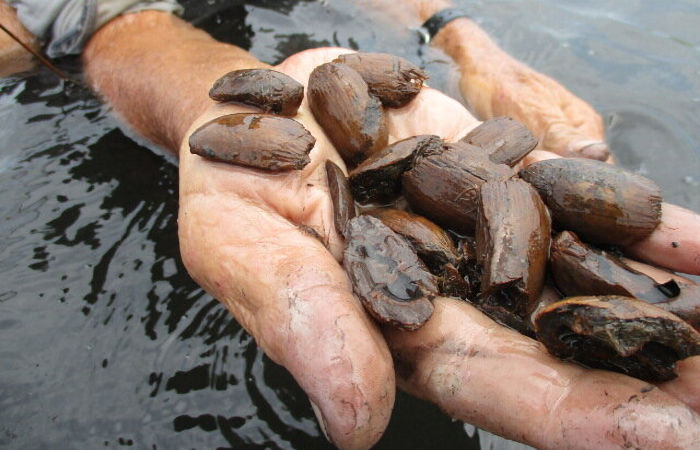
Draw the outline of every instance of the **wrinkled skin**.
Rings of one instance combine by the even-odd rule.
[[[395,393],[392,361],[384,340],[353,295],[347,277],[337,260],[342,257],[343,242],[333,226],[332,206],[326,181],[324,163],[327,158],[345,169],[341,159],[314,119],[305,99],[296,117],[318,140],[310,155],[312,162],[301,171],[272,174],[211,162],[192,154],[184,146],[180,153],[180,205],[179,222],[182,257],[192,276],[209,292],[225,304],[271,358],[288,368],[319,409],[328,434],[336,445],[347,448],[366,448],[378,439],[389,421]],[[478,123],[459,104],[427,88],[411,105],[390,114],[389,131],[392,141],[430,130],[454,140]],[[312,68],[348,50],[322,49],[296,55],[275,68],[305,83]],[[189,131],[219,115],[251,110],[239,105],[213,105],[197,119]],[[437,106],[456,120],[446,124],[437,123],[431,110]],[[302,224],[312,228],[323,238],[328,250],[317,239],[297,228]]]
[[[180,240],[182,255],[189,272],[205,289],[224,303],[272,359],[288,368],[320,412],[320,421],[333,443],[342,448],[369,448],[379,437],[389,421],[394,398],[394,370],[389,347],[400,364],[399,384],[410,392],[434,402],[456,418],[542,448],[581,447],[609,447],[626,444],[681,446],[698,438],[698,416],[682,402],[656,388],[632,399],[646,384],[618,374],[588,371],[550,357],[542,346],[495,324],[469,305],[451,300],[438,300],[434,317],[416,334],[387,330],[386,341],[352,294],[348,279],[338,263],[344,244],[333,226],[332,206],[325,180],[324,160],[330,159],[344,169],[341,159],[314,120],[304,100],[296,118],[318,139],[309,165],[299,172],[268,174],[211,162],[191,154],[184,145],[180,153]],[[409,106],[388,112],[389,142],[419,134],[434,133],[449,141],[458,140],[479,123],[458,103],[432,89],[424,89]],[[313,68],[348,50],[318,49],[294,55],[275,68],[304,83]],[[691,366],[668,390],[697,406],[697,391],[697,366]],[[248,109],[232,105],[213,105],[190,127],[190,132],[214,117]],[[317,239],[298,229],[298,224],[313,228],[323,238],[328,250]],[[475,348],[484,358],[463,358]],[[635,418],[643,417],[645,427],[635,428]],[[530,402],[532,414],[518,412]],[[516,386],[527,379],[527,390]],[[577,402],[586,399],[586,410]],[[675,426],[681,421],[690,427]]]
[[[422,329],[412,333],[387,329],[386,335],[396,361],[399,386],[416,396],[435,402],[450,416],[464,420],[503,436],[545,449],[581,448],[592,449],[625,448],[683,449],[694,448],[700,438],[700,417],[681,401],[643,381],[611,372],[590,370],[571,364],[564,363],[548,354],[541,344],[497,324],[467,303],[449,298],[439,298],[434,301],[435,313]],[[683,366],[681,377],[693,375],[688,366]]]

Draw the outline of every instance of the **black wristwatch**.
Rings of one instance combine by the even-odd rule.
[[[460,8],[445,8],[432,15],[429,19],[425,21],[418,31],[421,34],[424,44],[428,44],[432,38],[434,38],[441,29],[450,22],[455,19],[464,17],[468,18],[469,16]]]

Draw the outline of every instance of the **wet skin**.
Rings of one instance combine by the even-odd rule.
[[[183,259],[194,278],[231,310],[271,358],[287,367],[320,410],[321,421],[336,446],[351,448],[367,447],[380,435],[388,420],[393,402],[394,368],[388,347],[399,363],[399,384],[410,392],[437,403],[455,417],[539,447],[552,448],[565,442],[583,446],[589,434],[595,434],[595,445],[614,446],[629,442],[677,445],[697,438],[697,427],[667,427],[677,421],[697,423],[697,415],[682,402],[659,390],[627,400],[647,385],[619,374],[589,371],[551,358],[539,344],[498,326],[466,303],[436,310],[434,317],[416,334],[387,330],[385,341],[354,299],[346,276],[339,264],[343,242],[333,225],[332,205],[325,180],[324,162],[327,158],[344,168],[340,158],[303,102],[296,118],[317,138],[310,164],[301,171],[274,175],[215,163],[194,156],[183,145],[180,164],[180,236]],[[417,134],[432,133],[452,142],[479,124],[461,105],[434,90],[426,89],[406,107],[387,113],[390,142]],[[529,401],[554,395],[557,408],[576,431],[548,423],[548,433],[523,432],[524,424],[501,412],[503,403]],[[296,54],[276,68],[303,83],[314,66],[332,59],[341,49],[320,49]],[[513,384],[532,371],[549,374],[525,392],[502,391],[502,383]],[[234,105],[213,105],[190,128],[220,115],[246,110]],[[648,413],[647,426],[635,430],[629,416]],[[485,359],[471,363],[462,353],[476,347]],[[313,228],[327,245],[299,230],[298,225]],[[485,326],[491,339],[473,341],[473,334]],[[584,415],[576,399],[596,399]],[[457,397],[446,394],[454,382],[465,387]],[[510,370],[487,371],[505,360]],[[614,406],[629,407],[628,414],[620,416]],[[424,342],[432,342],[442,351],[426,349]],[[533,423],[550,419],[533,414]],[[451,305],[453,300],[440,300],[437,304]],[[687,382],[693,371],[678,378]],[[471,405],[478,406],[479,414],[473,414]],[[603,392],[614,393],[606,402]],[[444,321],[445,327],[428,326]],[[599,430],[617,430],[609,435]]]

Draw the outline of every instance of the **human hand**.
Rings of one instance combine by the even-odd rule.
[[[300,171],[271,174],[208,161],[189,153],[185,139],[180,154],[180,240],[183,260],[194,278],[209,292],[225,304],[273,360],[287,367],[320,410],[320,421],[337,447],[367,448],[377,440],[389,420],[394,396],[394,371],[388,348],[376,326],[364,314],[339,263],[343,242],[333,227],[332,210],[322,163],[329,158],[344,168],[339,156],[312,117],[304,101],[296,118],[318,139],[309,165]],[[680,402],[656,390],[639,394],[646,384],[620,375],[588,371],[550,358],[539,344],[495,324],[468,304],[448,299],[437,299],[435,315],[423,329],[413,333],[385,330],[385,335],[395,357],[401,385],[410,392],[433,401],[455,417],[515,439],[539,446],[584,445],[589,432],[608,445],[628,435],[642,443],[659,438],[659,428],[670,420],[697,421],[697,416]],[[456,140],[479,123],[459,104],[432,89],[426,89],[405,108],[387,111],[390,141],[425,133],[437,134],[449,141]],[[313,68],[347,51],[343,49],[320,49],[297,54],[276,67],[304,84]],[[609,392],[613,400],[626,405],[632,392],[642,398],[628,409],[634,414],[656,411],[643,419],[649,429],[634,431],[632,422],[619,421],[602,392]],[[190,127],[190,132],[208,120],[226,114],[251,110],[237,105],[213,105]],[[554,426],[557,417],[566,417],[565,425],[575,425],[579,431],[566,435],[568,428]],[[662,437],[664,442],[683,441],[682,429]],[[591,401],[584,412],[575,401],[582,394]],[[324,244],[299,226],[314,229]],[[515,381],[528,383],[528,388],[518,388]],[[520,413],[528,402],[533,403],[527,413]],[[538,426],[535,420],[547,420],[546,427]],[[658,410],[664,405],[672,407],[667,411]]]
[[[653,448],[690,448],[697,443],[700,424],[697,413],[700,409],[700,356],[695,356],[678,362],[678,378],[656,386],[616,373],[588,369],[558,360],[549,355],[543,345],[495,323],[467,303],[446,297],[434,300],[435,312],[423,328],[411,333],[387,328],[385,334],[393,354],[397,372],[397,384],[413,395],[434,402],[450,415],[509,438],[525,442],[540,448],[601,448],[618,447]],[[673,205],[663,204],[662,223],[650,237],[629,247],[626,251],[663,266],[694,274],[700,274],[700,243],[697,238],[700,222],[698,215]],[[670,280],[674,275],[641,263],[634,263],[635,269],[647,273],[660,284]],[[534,151],[524,160],[524,164],[560,156],[542,151]],[[559,294],[545,290],[542,297]]]
[[[538,148],[567,157],[583,157],[604,160],[609,159],[609,151],[604,136],[604,127],[602,118],[592,107],[552,78],[535,70],[506,53],[473,19],[462,17],[444,25],[431,41],[431,45],[439,48],[449,55],[458,66],[460,75],[459,84],[461,93],[470,110],[482,120],[503,116],[509,116],[525,124],[539,141]],[[459,2],[448,0],[406,0],[399,2],[392,0],[361,0],[357,2],[374,15],[385,18],[388,25],[397,23],[413,28],[419,27],[433,15],[444,9],[458,6]]]
[[[394,402],[395,386],[391,357],[380,333],[353,296],[347,277],[338,262],[343,250],[343,242],[333,226],[332,208],[325,176],[324,162],[328,158],[343,167],[342,160],[314,120],[305,100],[295,117],[317,138],[310,162],[302,171],[267,173],[210,161],[190,153],[186,137],[180,152],[180,190],[179,234],[183,260],[194,279],[228,308],[272,360],[286,367],[309,396],[322,427],[334,444],[343,448],[368,448],[377,440],[387,425]],[[313,67],[337,56],[338,51],[320,50],[297,55],[276,68],[305,84]],[[240,105],[214,104],[193,123],[188,134],[207,121],[226,114],[253,111]]]

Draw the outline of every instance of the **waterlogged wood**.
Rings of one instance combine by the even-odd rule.
[[[446,263],[441,270],[442,274],[439,276],[438,281],[440,289],[440,293],[442,296],[459,298],[465,300],[472,300],[475,293],[474,289],[468,277],[465,277],[453,263]]]
[[[700,354],[700,335],[691,326],[674,315],[654,306],[634,298],[618,296],[602,296],[598,297],[573,297],[554,303],[543,309],[534,320],[538,339],[545,344],[549,351],[560,358],[572,359],[588,366],[616,371],[649,381],[666,381],[677,377],[674,371],[677,360]]]
[[[680,293],[676,296],[664,302],[657,303],[654,305],[679,317],[689,324],[695,329],[700,331],[700,285],[685,283],[678,283]]]
[[[586,242],[627,245],[646,237],[659,225],[661,214],[661,190],[652,180],[603,162],[583,159],[572,159],[560,158],[535,162],[519,172],[520,176],[534,186],[550,209],[555,224],[558,228],[573,231]]]
[[[579,240],[575,234],[566,231],[561,233],[553,240],[550,257],[550,266],[553,279],[560,291],[567,296],[598,295],[618,295],[634,297],[652,304],[678,316],[696,329],[700,328],[700,285],[680,282],[672,280],[664,284],[659,284],[649,276],[636,270],[609,253],[591,247]]]
[[[206,123],[196,130],[189,138],[190,151],[194,154],[216,161],[271,171],[300,170],[310,162],[309,154],[315,143],[315,138],[296,120],[264,114],[241,113],[221,116]]]
[[[469,284],[470,290],[468,298],[471,301],[476,302],[481,289],[481,268],[477,261],[476,246],[476,239],[472,236],[463,236],[457,240],[457,247],[458,261],[457,268],[459,272]]]
[[[385,204],[392,201],[401,193],[401,175],[412,166],[415,155],[428,154],[441,151],[444,143],[438,136],[430,135],[419,135],[395,142],[370,156],[351,171],[349,175],[350,185],[355,199],[361,203],[374,203]]]
[[[295,116],[304,96],[303,85],[287,75],[270,69],[243,69],[227,73],[216,81],[210,90],[209,95],[212,99],[221,102],[237,102],[256,107],[266,112],[287,116]]]
[[[359,74],[346,65],[335,63],[326,63],[315,68],[311,73],[308,84],[308,95],[309,105],[317,121],[348,165],[353,166],[387,145],[388,135],[385,116],[380,101],[375,97],[369,94],[367,85]]]
[[[325,166],[330,194],[334,210],[334,223],[337,231],[344,237],[347,223],[351,218],[355,217],[356,213],[354,201],[347,178],[339,166],[327,159]]]
[[[551,237],[551,222],[547,209],[535,190],[527,183],[518,179],[486,182],[481,188],[476,230],[476,247],[477,261],[482,267],[481,290],[481,303],[500,306],[524,319],[536,306],[544,284]]]
[[[344,63],[360,74],[368,86],[369,92],[379,98],[383,105],[389,107],[402,107],[412,100],[419,92],[428,76],[422,69],[403,58],[393,55],[382,53],[359,53],[340,55],[334,62]]]
[[[506,164],[512,167],[516,164],[535,148],[538,142],[529,129],[522,123],[509,117],[500,117],[486,120],[460,140],[468,144],[480,146],[488,152],[492,161],[498,164]]]
[[[657,284],[653,279],[642,273],[631,268],[619,259],[608,253],[591,247],[584,243],[572,232],[564,231],[553,240],[550,258],[551,273],[558,289],[566,296],[599,295],[617,295],[634,297],[650,303],[666,302],[670,298],[657,288]]]
[[[408,240],[413,246],[418,255],[434,274],[440,274],[445,264],[457,265],[457,251],[449,235],[441,228],[424,217],[401,210],[389,208],[378,208],[365,213],[377,218],[385,225]]]
[[[482,148],[462,143],[452,143],[444,146],[442,151],[416,157],[413,167],[402,175],[402,189],[404,195],[414,210],[445,228],[464,234],[472,234],[475,229],[479,192],[482,184],[489,181],[510,179],[514,174],[508,165],[493,163],[486,152]]]
[[[693,361],[685,361],[680,381],[687,381],[686,390],[677,389],[680,400],[645,382],[628,377],[601,371],[590,371],[572,364],[563,363],[552,357],[538,344],[503,327],[498,326],[465,302],[453,299],[435,298],[435,314],[426,325],[414,334],[387,329],[385,335],[392,351],[397,376],[411,395],[437,404],[457,420],[478,424],[507,438],[521,441],[540,449],[615,449],[629,448],[652,449],[680,449],[695,448],[700,440],[700,417],[684,401],[683,392],[691,392],[697,380],[693,378]]]
[[[417,330],[431,317],[433,310],[432,300],[438,291],[436,279],[418,257],[408,241],[393,231],[378,219],[368,216],[358,216],[348,222],[343,264],[353,285],[353,289],[369,313],[377,320],[407,330]]]

